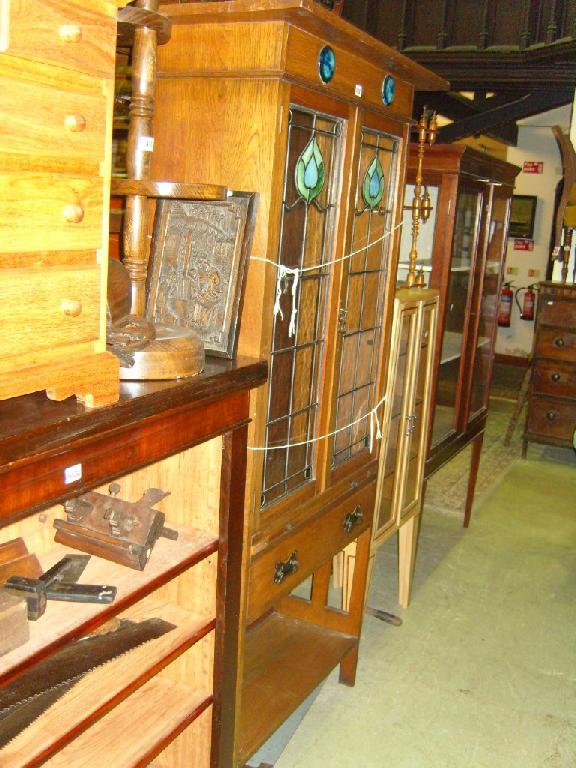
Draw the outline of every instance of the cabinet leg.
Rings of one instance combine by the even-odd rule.
[[[469,527],[477,477],[481,453],[483,442],[484,434],[483,432],[472,442],[472,451],[470,469],[465,506],[464,520],[463,525],[465,528]]]
[[[528,442],[529,441],[524,438],[522,440],[522,450],[521,454],[523,459],[526,459],[527,456]]]
[[[399,603],[403,608],[407,608],[410,602],[413,576],[414,571],[418,536],[421,515],[417,514],[412,517],[399,528],[398,535],[398,559],[399,595]]]
[[[340,663],[340,672],[339,679],[340,683],[351,687],[355,685],[355,681],[358,658],[358,644],[345,655]]]

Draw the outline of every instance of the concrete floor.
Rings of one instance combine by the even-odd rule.
[[[499,483],[476,504],[470,530],[461,529],[461,516],[436,507],[424,510],[412,603],[404,613],[397,605],[395,540],[389,542],[379,551],[368,603],[402,615],[404,624],[395,628],[366,615],[356,685],[352,690],[339,685],[336,672],[325,682],[274,768],[562,768],[576,768],[576,463],[571,456],[566,463],[541,459],[541,450],[531,448],[528,460],[515,460]]]

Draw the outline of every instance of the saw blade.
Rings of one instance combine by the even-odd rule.
[[[49,658],[35,665],[17,678],[0,689],[0,749],[12,740],[89,672],[111,660],[149,641],[160,637],[175,628],[175,625],[158,618],[151,618],[138,622],[121,619],[118,628],[111,632],[86,637],[56,652]]]

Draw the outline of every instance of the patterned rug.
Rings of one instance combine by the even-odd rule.
[[[486,430],[484,438],[476,486],[474,505],[478,503],[497,486],[515,461],[521,461],[521,442],[525,418],[525,409],[520,415],[509,446],[505,446],[503,441],[515,404],[514,400],[497,397],[491,398]],[[472,447],[468,446],[431,477],[427,484],[425,499],[425,507],[432,507],[449,513],[463,516]],[[560,448],[530,443],[528,449],[528,457],[540,460],[572,465],[576,466],[576,453],[568,448]]]
[[[521,415],[509,446],[504,446],[503,440],[514,406],[514,400],[495,399],[491,400],[476,486],[475,503],[492,490],[504,476],[513,462],[521,458],[521,438],[525,414]],[[425,505],[457,514],[463,514],[472,447],[468,446],[431,477],[426,487]]]

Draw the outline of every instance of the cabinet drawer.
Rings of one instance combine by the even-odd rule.
[[[37,270],[4,270],[0,282],[0,306],[2,315],[2,332],[0,336],[0,358],[12,357],[29,353],[97,339],[99,334],[100,288],[100,268],[88,268],[53,271]]]
[[[538,360],[534,366],[532,383],[533,391],[538,394],[546,394],[561,397],[567,397],[576,398],[576,366],[567,364]]]
[[[286,594],[327,560],[340,551],[371,525],[375,494],[375,482],[356,492],[337,504],[320,511],[317,515],[295,530],[272,544],[255,558],[250,568],[248,602],[248,621],[252,622],[273,606],[278,599]]]
[[[572,332],[558,329],[539,328],[537,337],[536,352],[536,357],[546,357],[559,359],[565,362],[576,362],[576,332]]]
[[[98,177],[69,177],[62,174],[20,174],[0,173],[0,265],[1,253],[98,248],[102,246],[102,208],[103,180]]]
[[[549,325],[558,326],[564,328],[576,328],[576,302],[567,300],[559,301],[554,298],[544,296],[540,302],[538,318],[539,325]]]
[[[527,432],[541,435],[571,442],[573,434],[576,428],[576,403],[567,401],[543,398],[532,398],[530,402],[527,426]]]
[[[115,7],[100,0],[96,2],[74,2],[66,0],[9,0],[8,5],[9,20],[4,43],[4,51],[15,56],[89,73],[108,75],[114,70],[116,34]]]
[[[38,157],[47,158],[41,166],[47,170],[66,171],[95,176],[99,175],[101,161],[105,153],[105,143],[106,101],[104,95],[75,93],[27,80],[2,78],[0,92],[0,147],[2,154],[21,155],[24,166],[30,168],[30,157],[34,156],[34,167],[38,169]],[[18,162],[10,157],[3,165]]]

